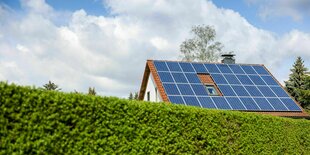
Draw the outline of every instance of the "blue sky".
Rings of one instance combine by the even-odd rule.
[[[192,26],[204,24],[213,26],[217,33],[217,40],[224,44],[224,51],[235,51],[237,63],[254,63],[266,65],[281,83],[288,78],[289,70],[297,56],[301,56],[305,61],[306,67],[310,68],[310,1],[306,0],[238,0],[234,1],[222,0],[211,1],[205,0],[100,0],[1,0],[0,4],[0,79],[24,85],[30,85],[41,86],[50,80],[56,83],[65,91],[69,92],[75,90],[87,93],[88,87],[96,87],[96,91],[102,95],[125,97],[131,92],[135,92],[139,90],[145,65],[145,60],[150,59],[180,60],[179,45],[187,38],[191,37],[190,30]]]

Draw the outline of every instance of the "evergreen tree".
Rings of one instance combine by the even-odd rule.
[[[134,97],[135,100],[138,100],[138,92],[135,92]]]
[[[88,91],[88,95],[94,95],[95,97],[96,94],[95,87],[91,88],[93,87],[89,87]]]
[[[131,91],[128,98],[129,100],[133,100],[133,95]]]
[[[197,25],[199,26],[194,26],[191,31],[191,32],[194,36],[190,39],[186,39],[180,46],[180,50],[183,56],[183,60],[190,61],[214,62],[215,62],[219,59],[223,45],[219,42],[215,41],[216,33],[216,32],[213,27],[209,26],[201,25]]]
[[[304,62],[301,57],[297,57],[297,58],[294,64],[292,70],[291,68],[291,73],[289,76],[289,80],[287,81],[285,81],[285,86],[287,90],[291,95],[292,96],[298,101],[300,94],[300,90],[303,90],[305,85],[305,73],[307,70],[308,69],[304,66]]]
[[[61,90],[61,89],[57,87],[59,86],[54,83],[50,81],[46,84],[42,86],[45,88],[43,89],[49,90],[53,90],[57,91]]]
[[[301,88],[300,93],[300,95],[298,99],[301,104],[301,106],[305,108],[310,109],[310,76],[306,76],[305,81],[304,87],[303,91]]]

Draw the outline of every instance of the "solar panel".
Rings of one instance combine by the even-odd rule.
[[[217,64],[217,66],[222,73],[232,73],[232,71],[230,69],[227,64]]]
[[[229,84],[240,84],[240,83],[236,76],[231,74],[224,74],[224,76]]]
[[[168,96],[168,97],[170,101],[170,102],[178,104],[184,104],[184,102],[181,96]]]
[[[172,75],[176,83],[188,83],[186,78],[184,74],[182,73],[172,73]]]
[[[228,84],[223,75],[219,74],[211,74],[211,76],[217,85],[218,84]]]
[[[244,86],[247,91],[248,91],[251,96],[258,97],[262,97],[263,96],[259,90],[258,90],[256,86]]]
[[[154,64],[158,72],[159,71],[169,71],[167,66],[165,62],[159,61],[154,61]]]
[[[184,96],[186,97],[183,97],[185,102],[186,102],[187,105],[196,106],[201,107],[201,104],[200,106],[199,102],[196,97]]]
[[[252,66],[256,72],[260,75],[269,75],[269,72],[262,66]]]
[[[245,74],[245,73],[240,66],[241,65],[229,65],[229,66],[231,69],[233,73],[238,74]]]
[[[190,84],[191,83],[201,83],[201,82],[197,74],[195,73],[185,73],[186,76]]]
[[[217,108],[213,102],[210,97],[198,97],[198,99],[200,102],[202,106],[202,107],[207,108],[217,109]]]
[[[200,95],[201,96],[208,96],[208,94],[206,90],[205,86],[204,86],[201,84],[192,84],[191,86],[195,94],[198,96]]]
[[[158,72],[160,78],[162,82],[174,82],[172,77],[170,73],[168,72]]]
[[[230,87],[232,86],[226,85],[218,85],[218,86],[220,90],[224,96],[236,96],[236,95],[232,88]]]
[[[278,110],[276,111],[287,111],[288,110],[284,104],[277,98],[267,98],[267,99],[272,106],[276,109]]]
[[[243,104],[239,99],[240,98],[234,97],[226,97],[226,99],[230,104],[232,108],[232,109],[237,110],[246,110],[246,109]]]
[[[233,90],[236,92],[237,96],[250,96],[243,86],[232,86]]]
[[[257,74],[253,68],[251,67],[253,66],[247,66],[243,65],[241,66],[242,68],[245,72],[245,73],[250,74]]]
[[[205,66],[209,72],[210,73],[220,73],[220,72],[216,66],[215,64],[205,64]]]
[[[240,98],[240,99],[243,103],[247,110],[256,110],[254,111],[259,110],[260,110],[260,109],[252,98]]]
[[[160,80],[162,84],[170,102],[178,104],[183,104],[207,108],[220,109],[242,110],[249,111],[303,111],[265,68],[264,66],[256,65],[221,64],[197,63],[184,62],[154,61],[154,64]],[[210,96],[207,91],[205,84],[201,82],[198,76],[198,73],[202,73],[209,74],[215,83],[221,93],[217,96]]]
[[[191,88],[189,84],[177,84],[178,87],[182,95],[194,95],[194,93]]]
[[[208,72],[204,66],[203,64],[198,63],[194,63],[192,64],[194,68],[197,73],[207,73]]]
[[[181,70],[181,69],[178,63],[176,62],[166,62],[168,67],[170,71],[175,71],[180,72]]]
[[[228,103],[225,99],[224,97],[211,97],[215,104],[218,109],[231,109],[230,105]]]
[[[166,84],[164,83],[163,85],[165,90],[166,90],[167,95],[180,95],[180,91],[179,93],[178,89],[175,84]]]
[[[179,63],[184,73],[185,72],[195,72],[194,68],[192,67],[191,63],[186,63],[182,62],[180,63]]]

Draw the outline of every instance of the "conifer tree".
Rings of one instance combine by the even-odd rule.
[[[133,95],[131,91],[128,98],[130,100],[134,99],[133,98]]]
[[[43,89],[50,90],[55,90],[57,91],[62,90],[58,87],[59,86],[54,83],[50,81],[46,84],[42,86],[45,88]]]
[[[308,69],[304,66],[304,62],[301,57],[297,57],[297,58],[294,64],[292,70],[291,68],[291,73],[289,76],[289,80],[287,81],[285,81],[285,86],[287,90],[291,95],[292,96],[298,101],[300,94],[300,90],[303,90],[305,85],[305,73],[307,70]]]
[[[94,86],[93,88],[91,87],[89,87],[88,91],[88,95],[94,95],[95,97],[96,93]]]

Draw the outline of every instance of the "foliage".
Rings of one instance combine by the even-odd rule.
[[[194,26],[191,31],[194,35],[194,37],[190,39],[186,39],[180,46],[180,50],[183,56],[183,60],[190,61],[195,61],[212,62],[216,62],[219,58],[223,47],[221,43],[216,41],[215,42],[216,32],[213,27],[209,26],[201,25],[197,25],[199,26]]]
[[[42,86],[45,88],[43,89],[50,90],[55,90],[57,91],[62,90],[58,87],[59,86],[54,83],[50,81],[46,84]]]
[[[301,57],[297,57],[297,58],[294,64],[293,63],[293,68],[291,69],[291,73],[289,76],[289,80],[287,81],[285,81],[285,86],[287,90],[291,95],[292,96],[298,101],[300,94],[300,90],[304,90],[305,78],[305,73],[307,70],[308,69],[304,66],[304,62]]]
[[[310,109],[310,76],[306,76],[305,78],[304,89],[299,89],[300,93],[299,92],[300,96],[298,98],[299,102],[301,103],[304,108]]]
[[[43,90],[27,87],[23,87],[0,82],[0,154],[310,154],[310,122],[305,120],[296,120],[271,116],[266,116],[257,114],[228,111],[213,110],[161,103],[154,103],[121,99],[110,97],[103,97]]]
[[[91,88],[93,87],[89,87],[88,91],[88,95],[96,95],[95,87]]]

